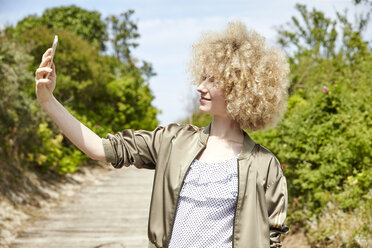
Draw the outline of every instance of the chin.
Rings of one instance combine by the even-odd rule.
[[[206,109],[201,106],[200,108],[199,106],[199,110],[201,113],[208,114],[212,114],[210,110],[208,109]]]

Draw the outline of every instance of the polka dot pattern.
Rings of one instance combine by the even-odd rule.
[[[234,158],[214,163],[203,162],[195,159],[191,165],[185,177],[184,182],[177,205],[175,221],[169,246],[171,248],[204,248],[209,247],[232,248],[232,238],[234,214],[235,210],[238,191],[238,171],[237,162],[238,154]]]

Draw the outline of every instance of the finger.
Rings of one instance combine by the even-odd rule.
[[[37,83],[45,83],[43,84],[48,83],[49,83],[52,81],[49,79],[44,78],[36,80],[39,82]]]
[[[47,56],[47,57],[44,58],[46,59],[43,59],[39,67],[42,67],[49,66],[49,64],[51,60],[51,56]]]
[[[37,83],[36,86],[39,87],[45,86],[51,83],[51,80],[49,79],[39,79],[38,81],[37,79]]]
[[[46,74],[51,72],[52,70],[51,68],[47,67],[40,67],[42,68],[38,68],[35,73],[35,77],[39,79],[39,78],[43,78]]]
[[[47,49],[45,53],[43,54],[42,59],[43,60],[48,56],[51,54],[52,48],[48,48],[50,49]]]
[[[44,78],[44,77],[46,74],[51,72],[52,70],[51,68],[47,67],[42,67],[37,69],[35,75],[37,80],[38,79]]]

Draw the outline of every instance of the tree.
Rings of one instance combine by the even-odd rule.
[[[22,35],[27,30],[44,26],[54,32],[58,30],[68,30],[83,38],[85,40],[93,44],[101,50],[105,50],[105,43],[107,40],[106,24],[101,19],[101,14],[96,11],[88,11],[80,8],[74,5],[47,9],[46,9],[40,18],[35,15],[31,15],[18,22],[13,32],[18,36]]]
[[[292,18],[292,23],[287,23],[287,28],[282,26],[277,30],[279,35],[277,41],[284,48],[294,51],[293,57],[300,57],[303,53],[306,57],[310,51],[313,56],[328,58],[334,58],[337,53],[351,51],[355,49],[365,50],[367,42],[357,42],[361,44],[352,44],[347,42],[353,35],[362,40],[362,32],[366,29],[369,19],[369,13],[365,16],[361,16],[356,21],[356,26],[347,20],[347,9],[344,14],[336,12],[338,19],[335,20],[325,17],[324,13],[315,9],[308,11],[306,6],[301,4],[296,4],[295,8],[299,11],[302,18],[302,22],[297,18],[293,16]],[[336,46],[336,41],[339,35],[336,30],[337,23],[343,31],[341,37],[344,46],[337,49]],[[348,49],[345,51],[340,49]]]
[[[57,69],[57,73],[58,80],[55,92],[56,97],[61,101],[63,105],[76,111],[80,115],[84,115],[91,123],[99,123],[100,126],[107,128],[101,131],[119,130],[125,127],[137,129],[153,129],[157,124],[156,115],[158,111],[151,104],[153,97],[149,87],[142,76],[140,69],[134,66],[129,67],[118,60],[115,56],[101,55],[97,49],[85,40],[70,31],[58,30],[59,38],[59,43],[57,52],[54,59]],[[26,45],[30,45],[30,53],[34,59],[31,69],[31,71],[35,71],[40,62],[40,56],[50,44],[53,37],[46,27],[27,30],[19,41]],[[34,86],[30,84],[27,90],[31,96],[34,96]],[[116,76],[116,70],[127,71],[121,74]],[[124,105],[128,107],[123,108]]]
[[[136,21],[131,20],[135,10],[129,10],[120,14],[119,16],[111,15],[106,18],[104,23],[101,19],[101,14],[96,11],[88,11],[72,5],[70,6],[46,9],[40,18],[36,15],[31,15],[26,17],[17,23],[16,27],[6,27],[6,32],[22,40],[22,35],[32,29],[45,27],[53,33],[57,33],[61,30],[70,31],[101,50],[105,50],[107,41],[112,44],[116,58],[125,66],[119,65],[116,71],[121,75],[129,73],[134,69],[139,69],[146,81],[157,74],[153,70],[152,64],[146,61],[142,61],[142,65],[136,66],[137,60],[131,56],[131,50],[139,45],[134,41],[140,37]],[[39,43],[34,40],[30,42]],[[107,37],[110,33],[110,39]]]
[[[115,55],[118,59],[124,63],[132,63],[131,53],[130,48],[136,48],[139,44],[133,41],[141,36],[139,34],[137,31],[137,24],[130,19],[134,12],[134,10],[129,10],[122,13],[118,17],[114,15],[108,16],[106,19],[107,23],[110,28],[111,37],[110,40],[112,42],[115,53]]]
[[[372,185],[371,171],[372,118],[368,111],[372,92],[372,84],[369,73],[372,69],[372,53],[368,41],[363,40],[362,33],[368,25],[368,15],[357,19],[355,25],[347,19],[346,11],[343,13],[337,12],[337,18],[332,20],[316,9],[308,11],[306,6],[298,4],[296,8],[300,13],[302,20],[292,17],[292,22],[278,30],[278,41],[288,53],[291,67],[291,80],[290,97],[288,101],[288,110],[280,124],[274,129],[251,134],[253,138],[260,143],[265,144],[276,154],[285,168],[285,173],[288,183],[290,208],[288,214],[290,223],[301,223],[305,226],[313,247],[362,247],[357,240],[361,237],[368,239],[371,232],[370,219],[372,196],[370,189]],[[361,223],[354,226],[348,226],[350,222]],[[339,234],[349,232],[347,236]],[[351,216],[346,218],[339,216]]]
[[[34,94],[30,96],[27,89],[33,80],[33,73],[28,70],[28,66],[32,61],[32,57],[28,54],[26,49],[20,44],[6,36],[1,35],[0,38],[0,127],[0,157],[4,164],[2,164],[12,172],[5,174],[10,177],[19,170],[23,170],[35,166],[43,171],[49,170],[58,173],[75,172],[84,159],[81,152],[77,150],[72,150],[67,147],[62,147],[62,134],[53,134],[52,130],[48,127],[48,121],[47,114],[41,110],[40,104],[35,101]],[[11,178],[1,178],[6,182]],[[10,192],[1,192],[6,195]]]
[[[106,23],[109,28],[110,38],[111,44],[113,45],[114,53],[118,60],[127,65],[129,70],[132,69],[136,61],[131,54],[131,49],[138,47],[138,43],[134,41],[139,38],[138,27],[136,22],[132,20],[132,15],[134,14],[134,10],[129,10],[118,15],[120,16],[111,15],[106,18]],[[142,66],[138,67],[142,73],[147,81],[152,77],[156,75],[154,71],[151,63],[142,60]],[[123,72],[124,73],[128,72],[125,69]]]
[[[292,17],[292,22],[278,28],[278,43],[287,51],[292,72],[290,76],[291,77],[290,94],[294,93],[296,89],[304,87],[303,82],[306,77],[317,75],[309,75],[309,68],[321,62],[333,60],[346,63],[351,69],[358,65],[363,57],[368,53],[367,46],[368,42],[363,40],[362,34],[368,23],[369,17],[360,17],[355,25],[348,21],[347,17],[347,11],[344,13],[337,12],[337,19],[335,20],[325,17],[324,13],[315,9],[308,11],[306,6],[301,4],[297,4],[296,8],[300,13],[302,20]],[[341,34],[337,32],[337,28],[342,30]]]
[[[30,16],[24,19],[15,27],[7,27],[0,42],[7,39],[12,46],[3,44],[0,52],[1,68],[5,68],[0,76],[4,85],[4,91],[0,90],[3,107],[0,113],[2,117],[0,125],[7,128],[1,129],[4,139],[1,148],[5,151],[9,151],[10,142],[18,140],[15,145],[11,156],[21,158],[22,163],[26,166],[30,164],[36,165],[46,170],[50,170],[60,173],[73,172],[77,170],[87,158],[61,134],[57,126],[46,116],[37,117],[39,113],[45,113],[40,107],[35,98],[35,84],[32,76],[39,65],[43,53],[51,44],[55,32],[59,35],[59,43],[54,60],[57,70],[57,86],[54,92],[55,96],[74,116],[100,136],[104,138],[107,133],[117,132],[126,128],[151,130],[159,124],[155,116],[160,112],[152,106],[153,96],[146,80],[146,76],[152,76],[151,65],[144,65],[147,75],[134,64],[125,64],[114,56],[103,54],[97,48],[96,43],[89,40],[84,35],[75,33],[81,22],[76,20],[77,26],[69,26],[61,19],[56,19],[53,28],[43,24],[43,19],[56,11],[52,9],[42,17]],[[16,76],[14,82],[7,79],[10,74]],[[14,135],[14,129],[23,136]],[[14,45],[19,47],[19,52],[15,51]],[[12,67],[17,68],[16,73],[12,71]],[[20,88],[18,83],[25,82]],[[87,15],[89,16],[94,19],[96,15]],[[91,29],[88,33],[94,33]]]
[[[32,104],[32,98],[25,94],[22,90],[33,78],[31,73],[27,71],[27,64],[33,59],[26,52],[24,48],[2,36],[0,36],[0,121],[0,141],[1,145],[0,156],[7,157],[12,157],[18,155],[17,150],[28,146],[33,134],[26,131],[33,128],[31,127],[35,124],[35,117],[30,113],[29,108]]]
[[[299,56],[310,50],[313,56],[321,56],[327,58],[334,56],[335,52],[335,44],[337,36],[336,27],[336,21],[325,17],[323,13],[315,9],[311,12],[308,11],[305,5],[300,4],[296,4],[296,8],[300,13],[305,25],[304,27],[298,18],[292,16],[292,23],[287,24],[288,28],[286,29],[278,29],[279,34],[278,43],[287,49],[290,45],[294,46],[295,56]]]

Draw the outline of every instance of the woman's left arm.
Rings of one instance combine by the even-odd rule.
[[[269,170],[267,179],[266,196],[266,201],[268,209],[268,213],[270,233],[270,247],[281,247],[282,245],[280,239],[281,234],[286,234],[289,230],[288,226],[284,224],[286,217],[288,202],[287,186],[286,179],[284,175],[280,164],[277,158],[273,157],[270,162]]]

